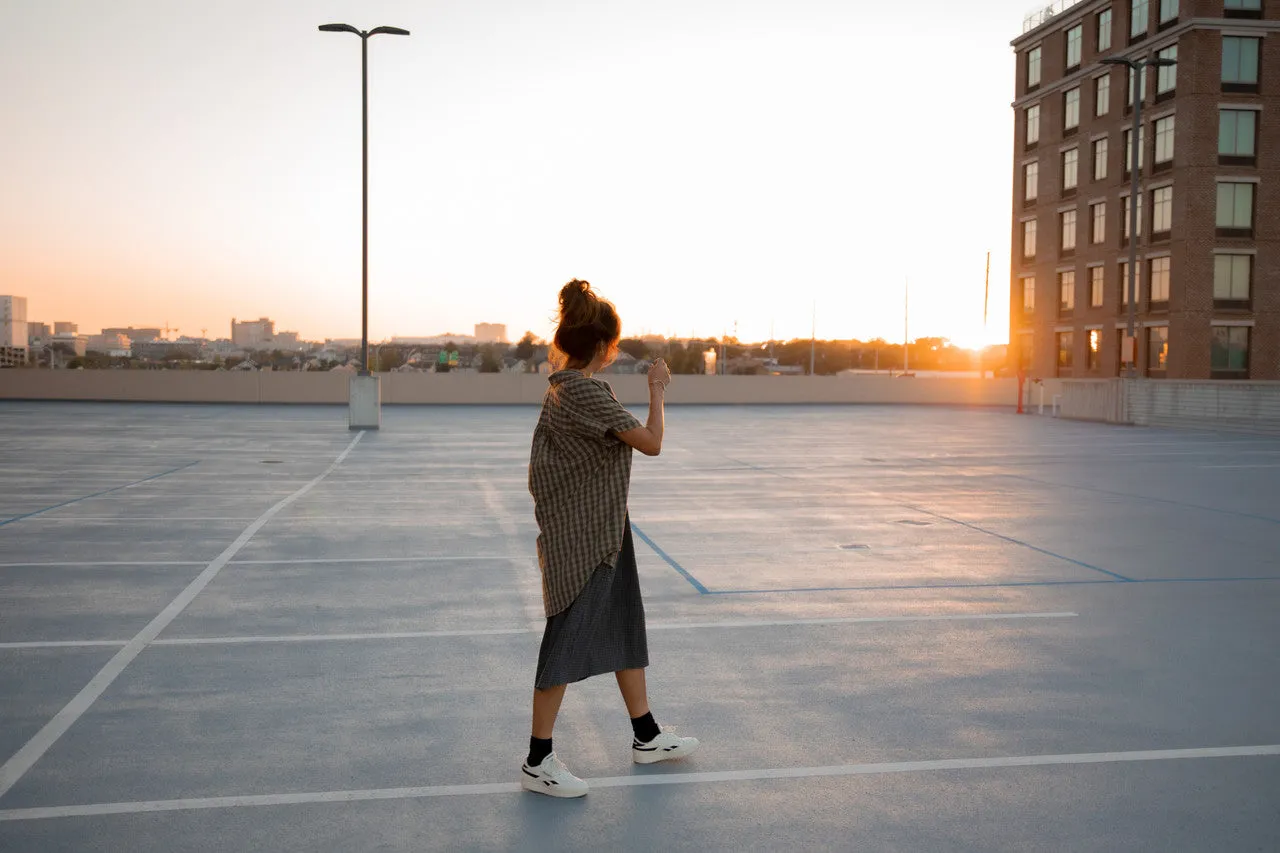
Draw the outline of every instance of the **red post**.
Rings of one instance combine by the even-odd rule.
[[[1025,369],[1020,366],[1017,375],[1017,389],[1018,397],[1016,414],[1024,414],[1023,399],[1023,393],[1026,377]]]

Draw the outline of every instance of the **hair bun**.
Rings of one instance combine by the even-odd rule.
[[[559,294],[560,314],[561,323],[570,326],[586,325],[596,321],[599,311],[599,299],[592,291],[590,283],[584,280],[574,279],[563,286]]]

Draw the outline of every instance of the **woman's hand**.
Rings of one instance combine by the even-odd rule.
[[[648,381],[650,386],[660,386],[664,388],[671,380],[671,373],[663,358],[657,358],[648,371]]]

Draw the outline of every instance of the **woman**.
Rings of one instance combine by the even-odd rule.
[[[557,797],[585,796],[588,784],[571,773],[552,750],[552,731],[567,684],[613,671],[633,726],[632,760],[644,764],[684,757],[697,749],[699,741],[659,729],[648,706],[645,677],[648,658],[644,614],[627,509],[632,448],[652,457],[660,454],[664,425],[663,398],[671,373],[661,358],[648,371],[650,400],[647,424],[643,425],[619,403],[607,383],[592,376],[615,359],[621,324],[613,304],[594,295],[588,282],[574,279],[559,294],[560,316],[553,345],[564,366],[552,375],[532,444],[529,483],[540,533],[537,542],[547,620],[535,680],[530,751],[521,773],[523,788]]]

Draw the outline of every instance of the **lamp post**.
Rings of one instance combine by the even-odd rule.
[[[1156,57],[1142,57],[1135,59],[1111,57],[1100,60],[1101,64],[1125,66],[1131,71],[1134,107],[1131,133],[1130,162],[1131,186],[1129,209],[1129,235],[1127,336],[1130,350],[1126,368],[1126,377],[1136,378],[1137,343],[1135,334],[1136,318],[1137,245],[1139,233],[1138,228],[1138,210],[1141,199],[1140,179],[1141,171],[1141,115],[1144,96],[1144,76],[1146,67],[1176,66],[1176,60]]]
[[[369,37],[380,34],[411,35],[408,30],[387,26],[380,26],[368,31],[362,31],[348,24],[328,24],[319,26],[319,30],[325,32],[348,32],[356,35],[361,39],[362,57],[362,277],[362,315],[361,376],[369,376],[368,329],[368,164],[367,99],[367,46]]]

